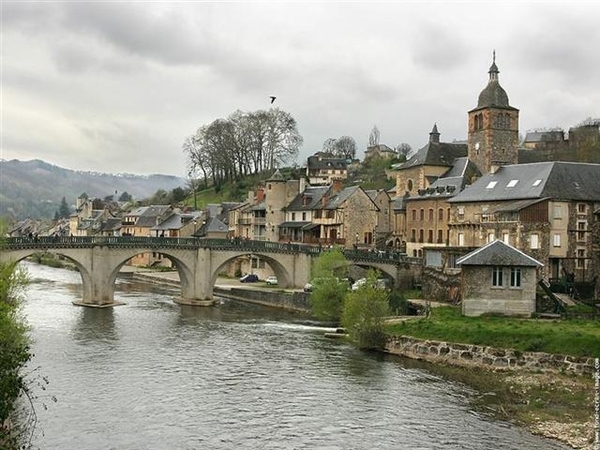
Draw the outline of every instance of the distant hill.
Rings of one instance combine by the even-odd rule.
[[[150,197],[159,189],[170,191],[177,187],[185,187],[186,179],[173,176],[154,174],[146,176],[127,174],[110,174],[95,172],[74,171],[49,164],[40,160],[23,161],[15,160],[8,161],[0,160],[0,217],[9,216],[20,220],[26,218],[53,218],[64,196],[69,205],[74,205],[77,197],[85,192],[90,197],[103,198],[116,193],[117,198],[124,192],[129,193],[135,201]]]

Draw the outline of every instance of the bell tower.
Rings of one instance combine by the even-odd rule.
[[[489,70],[489,80],[487,85],[479,95],[477,107],[468,112],[468,158],[474,162],[482,174],[488,173],[498,166],[518,163],[518,130],[519,110],[509,105],[508,97],[505,90],[500,86],[498,77],[499,71],[495,61],[496,56],[494,51],[492,64]]]

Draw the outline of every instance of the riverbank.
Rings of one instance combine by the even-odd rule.
[[[481,394],[472,400],[474,408],[492,415],[496,418],[517,424],[535,434],[560,441],[575,449],[593,450],[593,419],[594,389],[591,375],[567,375],[563,373],[544,373],[538,369],[520,370],[504,370],[500,371],[493,367],[484,368],[476,365],[477,370],[454,367],[442,358],[423,358],[426,352],[409,355],[398,352],[399,355],[428,361],[435,365],[436,372],[444,374],[448,379],[462,383],[472,387]],[[219,278],[215,286],[218,295],[245,300],[241,294],[248,292],[252,298],[257,297],[252,302],[277,307],[277,302],[260,302],[260,297],[266,293],[270,296],[277,296],[282,290],[258,285],[242,284],[234,279]],[[174,272],[143,272],[134,274],[135,279],[173,286],[179,286],[178,274]],[[286,297],[298,290],[286,290]]]

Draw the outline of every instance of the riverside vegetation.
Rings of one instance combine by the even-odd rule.
[[[406,302],[403,295],[376,288],[377,272],[370,271],[366,283],[355,291],[348,291],[348,284],[342,281],[347,274],[348,264],[341,252],[335,250],[321,254],[315,263],[313,271],[313,291],[310,298],[314,314],[320,318],[346,327],[349,340],[360,348],[380,350],[387,338],[395,336],[410,336],[416,338],[512,349],[522,352],[533,351],[576,356],[600,356],[600,322],[591,320],[558,320],[522,319],[494,316],[464,317],[457,307],[435,307],[429,314],[395,323],[385,322],[391,311],[406,310]],[[515,423],[534,433],[559,440],[577,449],[591,449],[593,444],[594,384],[592,377],[560,373],[472,370],[405,359],[405,364],[426,368],[440,375],[474,388],[478,393],[472,399],[473,407],[497,418]]]
[[[0,264],[0,448],[9,450],[30,448],[31,436],[35,426],[35,413],[31,401],[32,394],[31,387],[40,381],[33,380],[24,374],[24,367],[31,360],[29,331],[21,312],[21,296],[28,280],[26,273],[21,270],[16,263]],[[0,234],[4,234],[0,225]],[[0,241],[0,252],[2,243]]]

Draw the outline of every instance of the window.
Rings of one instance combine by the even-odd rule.
[[[532,185],[533,187],[537,187],[542,181],[541,179],[538,179],[534,181]]]
[[[420,209],[420,212],[419,217],[420,221],[424,221],[424,209]]]
[[[458,236],[458,246],[464,246],[464,233],[459,233]]]
[[[494,241],[495,237],[494,233],[493,232],[489,232],[491,233],[488,233],[487,238],[487,243],[490,243]]]
[[[580,241],[584,241],[586,240],[586,236],[585,229],[586,231],[587,222],[585,221],[578,221],[577,224],[577,240]]]
[[[295,213],[291,213],[291,220],[294,221],[295,221],[296,214]]]
[[[554,205],[553,212],[553,218],[556,219],[562,219],[562,205]]]
[[[502,267],[495,266],[492,270],[492,287],[502,287],[503,285],[503,269]]]
[[[428,220],[432,222],[433,222],[434,218],[434,210],[431,208],[430,207],[428,214],[429,219]]]
[[[513,288],[520,288],[521,286],[521,268],[516,267],[512,267],[511,269],[510,278],[510,287]]]
[[[430,243],[433,243],[433,230],[428,230],[428,241],[426,242]]]
[[[465,213],[464,206],[459,206],[458,209],[458,219],[463,221]]]
[[[410,178],[407,182],[407,190],[411,192],[413,189],[413,180],[411,179]]]
[[[302,221],[306,221],[306,212],[302,212]]]
[[[530,239],[530,248],[533,249],[539,249],[539,236],[536,234],[531,234]]]
[[[559,234],[554,234],[553,239],[553,246],[556,247],[560,247],[561,245],[561,235]]]
[[[582,269],[586,268],[586,262],[585,257],[586,259],[586,254],[585,249],[578,248],[577,251],[577,268]]]
[[[577,212],[580,214],[585,214],[586,212],[586,204],[580,203],[578,204],[577,205]]]
[[[419,241],[421,244],[424,240],[424,231],[425,230],[421,229],[419,231]]]
[[[486,189],[492,189],[496,186],[497,182],[498,181],[490,181],[486,187]]]
[[[412,212],[412,220],[415,221],[416,221],[416,209],[413,209]]]
[[[451,209],[449,208],[447,208],[447,221],[450,222],[451,218]]]
[[[512,181],[511,179],[507,185],[507,188],[512,188],[517,185],[518,181],[518,180],[513,179]]]
[[[417,230],[413,229],[411,231],[411,242],[416,242],[416,231]]]
[[[439,221],[443,221],[444,215],[444,211],[441,207],[438,211],[438,219]]]
[[[443,243],[443,232],[442,230],[438,230],[437,244],[438,243]]]
[[[509,233],[503,233],[503,237],[502,239],[505,244],[510,245],[510,240]]]

